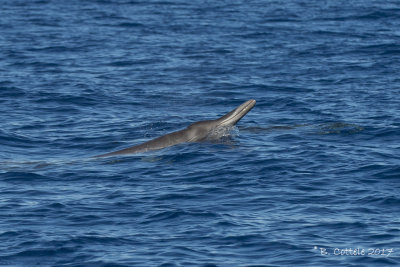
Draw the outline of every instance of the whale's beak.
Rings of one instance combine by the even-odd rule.
[[[242,104],[241,105],[225,115],[218,119],[218,126],[233,126],[242,118],[255,106],[256,102],[255,100],[251,99]]]

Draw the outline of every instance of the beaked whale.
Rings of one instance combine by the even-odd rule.
[[[170,133],[146,142],[142,144],[137,145],[124,149],[108,153],[95,156],[96,157],[104,157],[144,152],[166,148],[180,143],[205,141],[209,135],[220,128],[231,127],[233,126],[255,106],[256,102],[255,100],[248,100],[230,112],[218,119],[214,120],[199,121],[190,125],[186,128],[182,130]]]

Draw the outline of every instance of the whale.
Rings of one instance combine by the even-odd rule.
[[[221,130],[235,126],[255,105],[256,101],[252,99],[245,102],[225,115],[215,120],[208,120],[196,122],[181,130],[170,133],[140,144],[120,150],[95,156],[97,158],[131,154],[151,151],[153,150],[157,150],[169,147],[182,143],[199,142],[207,140],[213,136]]]

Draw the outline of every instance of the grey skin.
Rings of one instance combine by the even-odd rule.
[[[151,151],[152,150],[157,150],[176,145],[177,144],[189,142],[197,142],[206,140],[209,135],[220,128],[224,127],[232,127],[254,107],[257,102],[254,100],[249,100],[217,120],[209,120],[197,122],[190,125],[185,129],[167,134],[141,144],[117,151],[95,156],[96,157],[105,157],[129,154]]]

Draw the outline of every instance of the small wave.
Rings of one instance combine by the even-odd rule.
[[[230,137],[234,137],[238,135],[239,135],[239,129],[235,126],[230,126],[226,127],[220,127],[216,128],[209,133],[206,139],[206,140],[211,141],[215,141],[217,140],[222,141],[226,140],[226,138]]]
[[[42,175],[30,172],[14,172],[10,171],[12,172],[8,172],[1,174],[0,178],[2,181],[11,182],[15,182],[20,181],[27,182],[43,180],[47,180],[47,177]]]

